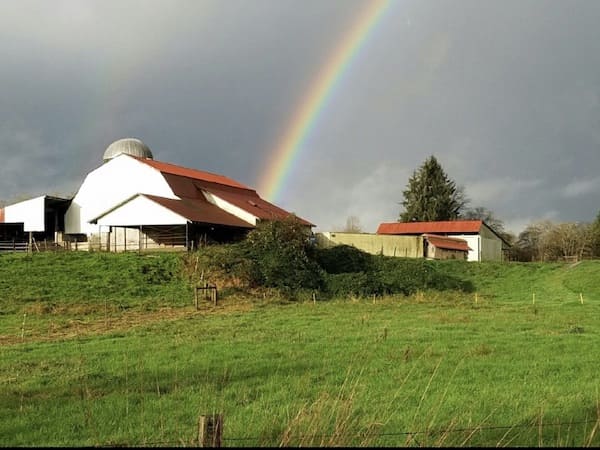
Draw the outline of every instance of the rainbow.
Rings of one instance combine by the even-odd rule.
[[[332,95],[341,77],[348,69],[351,63],[393,0],[371,0],[359,15],[358,19],[351,29],[345,34],[340,44],[335,50],[320,71],[304,99],[296,110],[279,143],[269,156],[269,163],[264,172],[258,191],[270,201],[277,201],[281,195],[284,186],[297,160],[306,139],[315,125],[322,111]]]

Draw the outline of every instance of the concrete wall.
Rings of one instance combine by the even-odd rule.
[[[381,235],[362,233],[330,232],[316,233],[317,244],[322,247],[326,248],[336,245],[351,245],[361,250],[371,254],[381,254],[388,256],[419,258],[423,258],[423,237],[419,236],[405,236]]]

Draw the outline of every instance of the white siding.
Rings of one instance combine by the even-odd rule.
[[[209,192],[203,191],[205,198],[211,203],[231,214],[255,226],[257,222],[258,218],[244,210],[232,204]]]
[[[45,196],[41,196],[35,198],[4,207],[5,213],[5,223],[24,223],[24,231],[39,232],[45,231]]]
[[[65,234],[82,233],[89,235],[100,231],[98,225],[89,224],[89,220],[93,219],[136,194],[143,193],[170,198],[178,199],[162,175],[160,171],[126,154],[122,154],[114,158],[88,174],[67,211],[65,218]]]
[[[471,249],[468,254],[468,261],[502,261],[502,241],[493,234],[482,227],[481,235],[468,235],[452,234],[452,236],[466,240]]]
[[[455,234],[451,234],[451,237],[456,238],[464,239],[468,245],[471,250],[469,250],[467,260],[470,261],[480,261],[480,242],[481,240],[479,235],[471,235]]]
[[[138,196],[105,215],[98,220],[98,225],[107,226],[127,226],[150,225],[177,225],[186,223],[187,219],[143,196]]]

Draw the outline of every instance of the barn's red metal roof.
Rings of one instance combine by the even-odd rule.
[[[246,222],[214,205],[203,199],[195,199],[183,198],[180,200],[167,198],[146,194],[141,194],[149,199],[193,222],[200,223],[224,225],[228,226],[246,228],[255,228],[252,224]]]
[[[262,220],[281,220],[293,214],[261,198],[255,190],[225,176],[179,166],[154,160],[137,158],[138,160],[155,168],[161,172],[176,196],[190,200],[199,199],[206,202],[202,191],[208,192],[236,206]],[[308,226],[315,225],[299,217],[299,221]]]
[[[483,222],[480,220],[458,220],[454,221],[420,222],[403,222],[381,223],[378,228],[377,234],[412,234],[435,233],[476,233],[480,232]]]
[[[236,181],[222,175],[212,173],[180,166],[151,159],[135,158],[140,161],[162,172],[214,183],[245,189],[250,189],[250,188]]]
[[[205,189],[210,193],[246,211],[262,220],[281,220],[291,216],[291,213],[268,202],[259,197],[255,191],[244,191],[240,190],[235,192],[215,189]],[[313,224],[297,216],[297,218],[303,225],[314,226]]]
[[[470,249],[466,240],[462,239],[443,236],[432,234],[422,234],[427,240],[428,242],[438,248],[449,250],[456,250],[468,252]]]

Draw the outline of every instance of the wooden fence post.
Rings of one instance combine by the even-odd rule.
[[[195,299],[195,304],[197,311],[199,308],[199,296],[198,291],[201,290],[203,291],[202,298],[205,300],[211,300],[214,306],[216,307],[218,302],[218,290],[216,285],[210,285],[207,281],[204,286],[200,286],[196,285],[194,289]]]
[[[200,447],[221,447],[222,434],[223,428],[223,414],[214,414],[206,416],[204,415],[200,416],[198,426],[198,442]]]

